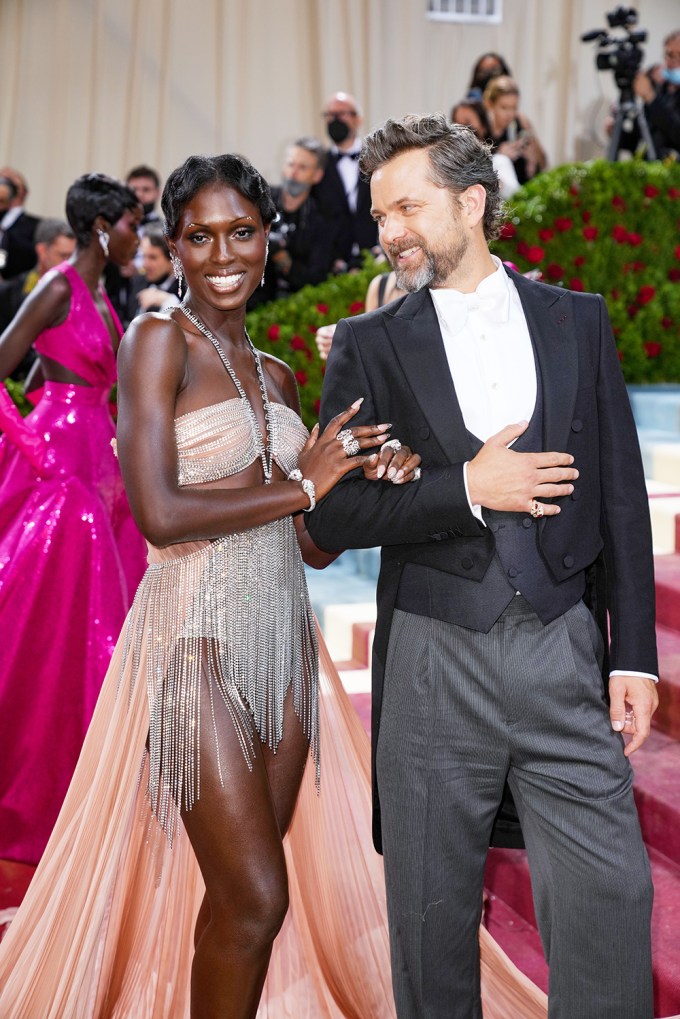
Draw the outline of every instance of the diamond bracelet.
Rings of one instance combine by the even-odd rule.
[[[303,490],[309,499],[309,506],[305,508],[304,512],[310,512],[315,508],[316,504],[315,486],[312,480],[304,478],[300,469],[296,468],[288,474],[288,480],[301,482]]]

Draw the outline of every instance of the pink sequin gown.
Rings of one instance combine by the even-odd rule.
[[[68,262],[58,268],[69,279],[73,293],[66,322],[39,335],[34,347],[84,379],[89,386],[47,382],[40,402],[26,421],[45,439],[45,470],[40,476],[5,436],[0,441],[0,858],[36,863],[43,851],[64,799],[122,623],[145,565],[145,543],[133,523],[116,459],[109,443],[115,432],[109,409],[110,390],[116,379],[115,356],[107,329],[81,276]]]

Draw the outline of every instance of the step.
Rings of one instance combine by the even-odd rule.
[[[672,554],[680,550],[678,543],[678,536],[680,516],[680,486],[668,484],[648,479],[646,483],[649,499],[649,507],[652,530],[654,556]]]
[[[663,626],[680,631],[680,553],[656,556],[654,564],[657,608],[657,622]]]
[[[680,386],[676,384],[670,384],[638,385],[628,385],[628,393],[637,427],[643,433],[648,430],[658,431],[675,434],[680,439]]]
[[[658,623],[656,629],[660,674],[659,697],[659,706],[653,718],[653,726],[680,741],[680,632]]]
[[[25,894],[35,869],[33,866],[12,861],[0,861],[0,941],[3,936]]]
[[[661,853],[672,863],[680,868],[680,766],[680,741],[653,727],[650,736],[640,749],[632,755],[631,762],[634,772],[634,792],[644,838],[648,847]]]
[[[645,477],[659,483],[664,483],[677,488],[680,484],[680,433],[675,433],[647,430],[640,430],[638,433]]]
[[[672,442],[653,443],[650,451],[651,457],[651,466],[650,477],[659,482],[680,486],[680,442],[676,441]]]
[[[655,989],[655,1016],[674,1016],[680,1009],[680,869],[652,848],[649,853],[655,891],[655,898],[652,919],[652,936]],[[518,850],[491,849],[489,853],[485,882],[488,890],[502,900],[531,928],[536,926],[526,852]],[[534,936],[527,932],[527,937]]]
[[[357,570],[357,560],[352,550],[344,553],[324,570],[316,570],[309,567],[305,568],[306,579],[312,606],[320,622],[323,623],[324,610],[327,605],[343,603],[347,604],[352,603],[373,604],[373,614],[375,614],[375,602],[376,584],[374,579]]]
[[[346,662],[365,667],[370,661],[368,648],[375,627],[376,607],[375,602],[353,602],[345,604],[326,604],[322,609],[319,621],[325,641],[332,659],[341,669]]]
[[[548,970],[539,934],[534,925],[528,922],[499,897],[487,889],[485,893],[485,903],[483,915],[483,924],[495,940],[506,953],[513,963],[542,990],[547,994],[548,988]]]

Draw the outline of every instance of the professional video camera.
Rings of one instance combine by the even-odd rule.
[[[627,34],[619,37],[612,36],[603,30],[594,30],[581,35],[582,42],[598,41],[598,51],[596,55],[596,65],[599,70],[613,70],[617,85],[621,90],[630,89],[636,74],[642,63],[643,52],[639,44],[647,40],[646,30],[632,31],[631,27],[637,23],[638,17],[637,11],[631,7],[618,6],[615,10],[606,15],[610,28],[623,27]]]
[[[626,34],[614,37],[604,30],[592,30],[581,35],[581,42],[597,42],[596,64],[597,70],[612,70],[620,95],[616,118],[607,155],[609,159],[617,159],[621,129],[624,123],[630,125],[637,121],[640,134],[645,144],[647,159],[656,159],[654,147],[643,110],[636,101],[633,90],[634,79],[641,66],[644,54],[640,44],[647,40],[647,30],[632,31],[632,26],[637,24],[638,14],[635,8],[620,5],[605,15],[610,29],[623,28]]]

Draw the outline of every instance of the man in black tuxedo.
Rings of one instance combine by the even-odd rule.
[[[383,545],[373,666],[373,749],[376,846],[384,850],[395,998],[400,1019],[477,1019],[481,1016],[478,939],[486,851],[506,783],[513,793],[528,853],[538,923],[550,969],[550,1019],[652,1019],[651,936],[652,882],[634,803],[629,755],[646,739],[657,699],[653,564],[648,506],[637,436],[603,298],[539,284],[508,270],[488,251],[500,221],[499,187],[488,149],[469,129],[434,115],[389,122],[366,138],[360,165],[371,180],[373,214],[405,298],[373,313],[339,323],[328,362],[320,414],[322,428],[339,409],[364,396],[356,422],[391,421],[394,434],[422,455],[422,477],[408,485],[370,483],[354,471],[321,501],[307,523],[313,538],[324,549]],[[610,631],[606,693],[602,681],[605,641],[584,596]]]
[[[312,189],[312,194],[321,212],[335,232],[333,267],[335,272],[344,272],[361,264],[361,251],[375,248],[377,244],[377,227],[370,213],[370,186],[360,175],[358,162],[361,150],[360,130],[362,122],[362,111],[354,97],[344,92],[336,92],[325,102],[323,116],[331,143],[322,180]]]
[[[19,172],[10,167],[4,167],[0,172],[0,279],[9,280],[33,268],[36,262],[35,244],[35,233],[40,220],[24,211],[24,203],[29,191],[25,179]]]

